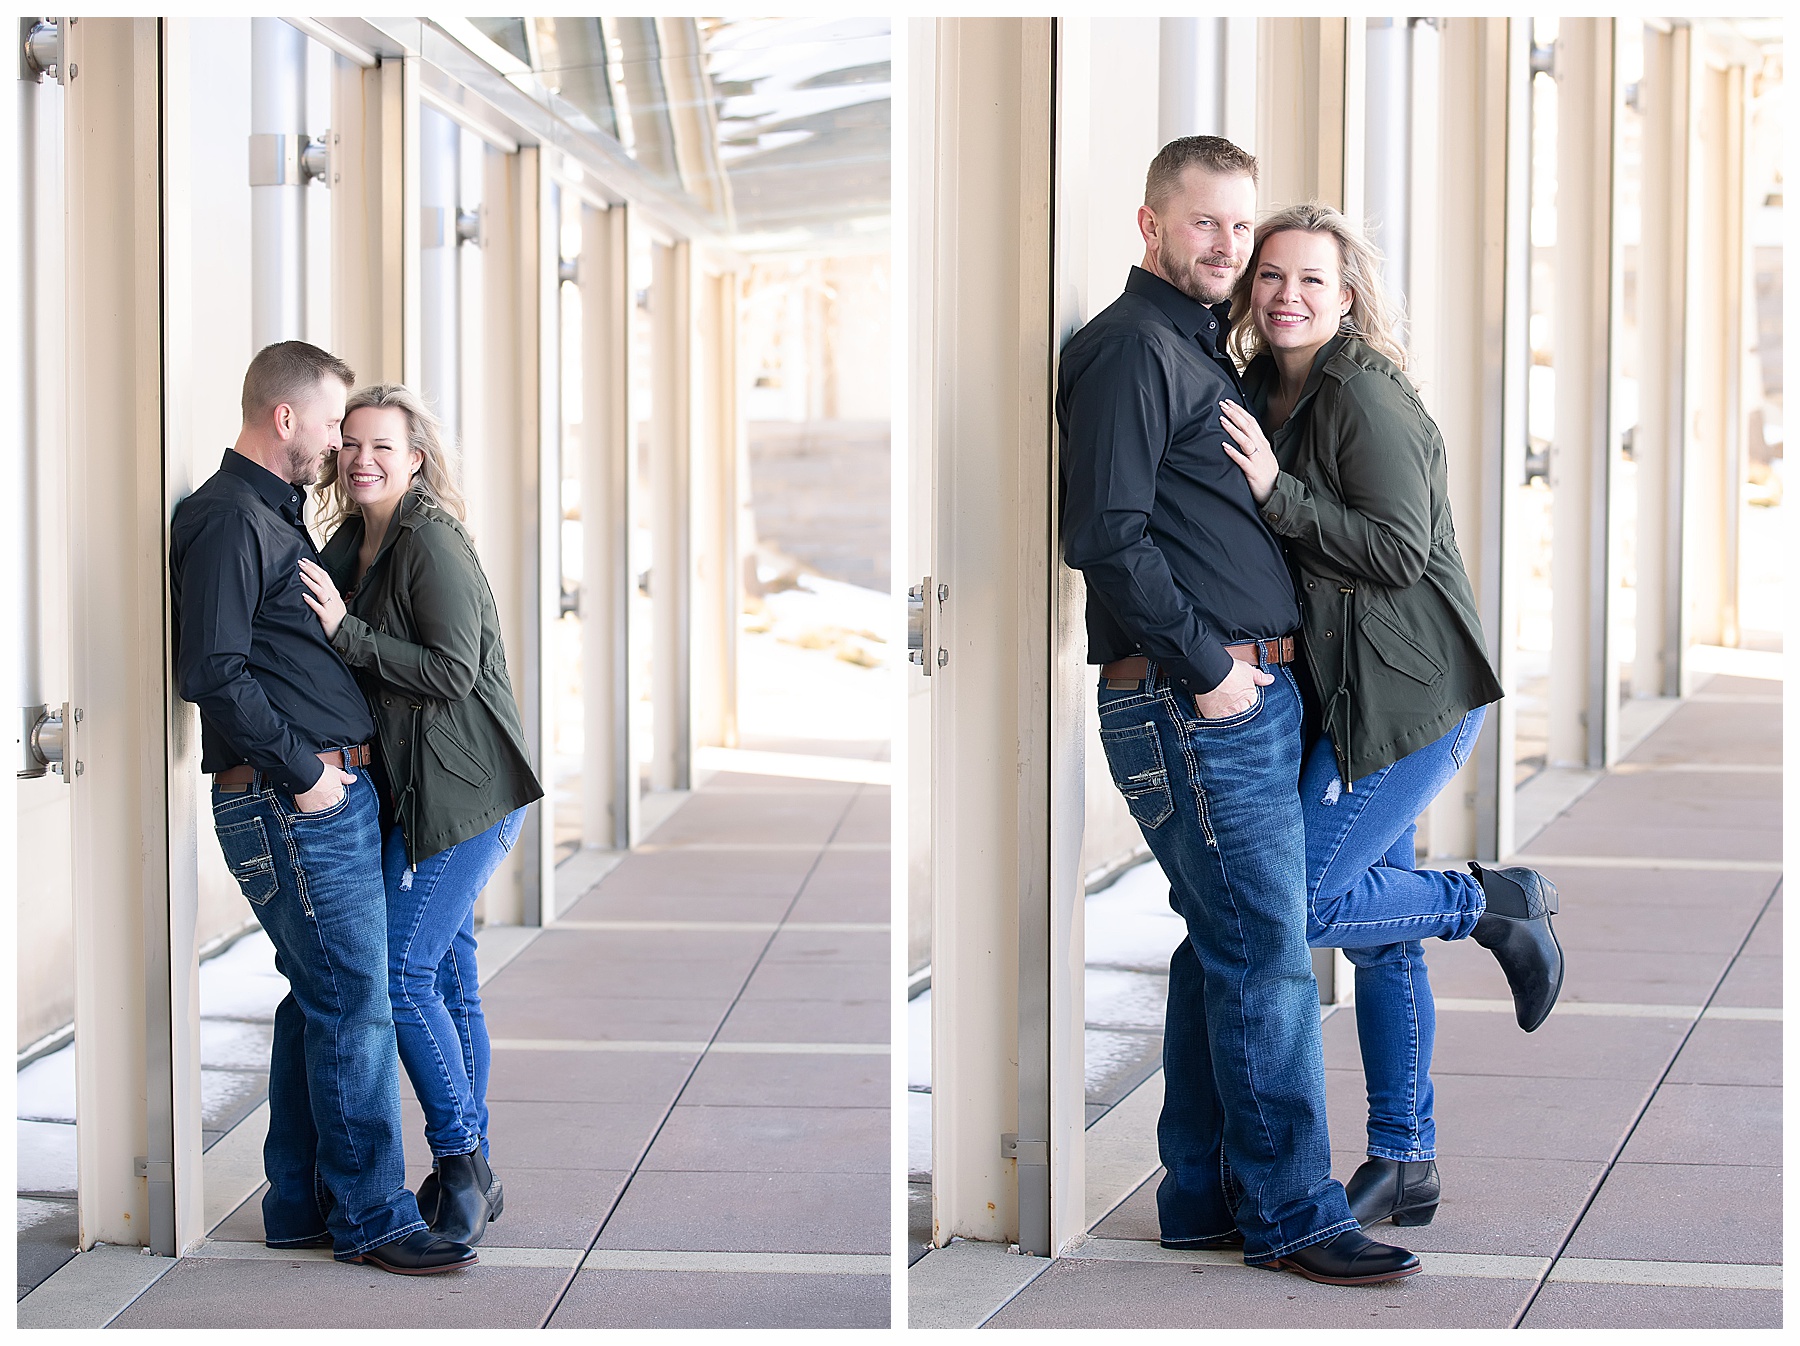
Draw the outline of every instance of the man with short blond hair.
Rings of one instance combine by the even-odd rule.
[[[1062,354],[1058,391],[1065,560],[1087,578],[1089,661],[1100,665],[1100,736],[1114,780],[1171,885],[1171,903],[1188,930],[1171,959],[1164,1052],[1165,1102],[1157,1133],[1165,1174],[1157,1193],[1163,1244],[1172,1248],[1243,1247],[1246,1262],[1337,1285],[1387,1281],[1419,1270],[1416,1256],[1364,1237],[1330,1168],[1318,999],[1306,937],[1305,841],[1297,786],[1301,757],[1301,698],[1292,667],[1301,613],[1280,544],[1263,523],[1242,471],[1226,454],[1220,402],[1244,398],[1225,345],[1229,297],[1251,254],[1256,210],[1256,159],[1226,140],[1204,136],[1172,141],[1151,163],[1138,222],[1146,250],[1123,295],[1074,336]]]

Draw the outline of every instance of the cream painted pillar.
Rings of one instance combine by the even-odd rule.
[[[1549,761],[1552,766],[1596,768],[1605,765],[1616,742],[1617,671],[1607,621],[1617,578],[1610,513],[1614,435],[1611,422],[1612,342],[1617,269],[1613,224],[1614,20],[1564,19],[1557,40],[1557,196],[1554,317],[1555,433],[1550,465],[1552,491],[1552,642],[1549,685]]]
[[[1411,186],[1415,244],[1411,304],[1413,323],[1409,372],[1444,437],[1457,542],[1471,580],[1490,654],[1504,687],[1514,685],[1519,575],[1511,502],[1523,479],[1525,382],[1527,371],[1527,235],[1529,127],[1529,21],[1451,17],[1438,29],[1416,28],[1412,64],[1415,82],[1430,77],[1435,89],[1430,103],[1416,104],[1415,120],[1431,124],[1436,153],[1414,155]],[[1477,751],[1421,818],[1420,856],[1494,859],[1510,853],[1513,846],[1514,702],[1505,698],[1490,709]]]
[[[630,433],[628,359],[632,298],[628,281],[627,207],[600,210],[583,206],[581,251],[583,420],[581,454],[583,541],[583,842],[590,847],[625,849],[630,846],[637,795],[628,748],[629,551]]]
[[[359,384],[396,380],[417,388],[420,374],[420,236],[418,67],[416,58],[389,58],[366,70],[338,55],[333,64],[331,235],[333,256],[331,304],[335,352],[355,370]]]
[[[1643,120],[1642,232],[1638,268],[1640,417],[1633,445],[1638,477],[1636,647],[1632,677],[1633,694],[1641,698],[1680,695],[1682,480],[1685,391],[1688,209],[1691,29],[1684,24],[1664,28],[1646,23],[1644,35],[1644,74],[1640,89]]]
[[[65,28],[65,57],[78,74],[68,85],[67,197],[68,433],[71,653],[71,703],[81,710],[66,757],[72,777],[79,1244],[151,1245],[174,1251],[168,964],[169,847],[164,519],[160,306],[159,21],[86,18]],[[157,1165],[141,1177],[136,1163],[148,1157]]]
[[[653,636],[651,669],[654,724],[650,789],[660,791],[689,789],[691,766],[691,725],[690,620],[692,593],[689,570],[692,433],[690,411],[692,318],[690,245],[680,242],[652,244],[652,410],[651,491]]]
[[[691,319],[693,369],[691,378],[689,422],[693,429],[690,511],[690,743],[720,747],[736,741],[736,635],[741,577],[737,559],[737,371],[736,367],[737,277],[734,272],[700,264],[692,272]]]
[[[147,1165],[171,1160],[173,1224],[160,1226],[155,1173],[151,1179],[153,1246],[159,1252],[186,1251],[205,1236],[198,959],[202,836],[212,830],[195,785],[200,781],[200,723],[197,708],[178,697],[172,667],[165,675],[166,790],[168,850],[168,947],[169,1009],[166,1028],[153,1023],[147,1037],[148,1061],[165,1065],[171,1082],[168,1153],[162,1153],[158,1126],[151,1125]],[[163,20],[162,116],[163,415],[164,419],[163,519],[211,473],[216,462],[213,446],[198,445],[193,413],[204,375],[193,367],[195,270],[192,211],[197,167],[191,151],[192,88],[190,19]]]
[[[1051,396],[1051,20],[941,20],[934,48],[915,55],[935,62],[936,101],[921,112],[935,141],[934,211],[913,221],[934,230],[930,348],[913,348],[928,363],[912,375],[935,386],[933,583],[948,586],[934,632],[945,659],[932,676],[933,1171],[934,1241],[942,1246],[953,1236],[1011,1242],[1042,1256],[1063,1236],[1057,1214],[1079,1207],[1080,1195],[1060,1193],[1055,1164],[1059,998],[1072,993],[1072,970],[1057,964],[1072,901],[1052,886],[1078,880],[1074,855],[1052,813],[1069,805],[1054,783],[1068,772],[1067,750],[1057,748],[1051,711],[1061,696],[1053,650],[1057,632]],[[1017,1139],[1013,1155],[1001,1152],[1007,1135]]]
[[[544,296],[553,293],[544,276],[540,150],[525,147],[511,154],[489,147],[485,153],[483,271],[479,312],[484,339],[479,370],[481,422],[469,428],[464,470],[476,548],[496,599],[514,694],[518,701],[532,760],[548,794],[553,790],[542,709],[543,572],[541,526],[544,437],[541,348]],[[483,918],[490,924],[536,924],[545,880],[545,852],[552,839],[549,797],[529,809],[520,841],[486,887]],[[557,258],[553,251],[547,263],[553,278]]]
[[[1709,33],[1697,28],[1689,51],[1690,93],[1686,311],[1687,323],[1682,538],[1682,644],[1736,644],[1736,513],[1741,494],[1741,397],[1745,273],[1744,150],[1744,69],[1714,49]],[[1694,679],[1683,658],[1681,693],[1692,692]]]
[[[1366,29],[1362,18],[1267,18],[1259,20],[1257,79],[1257,141],[1255,150],[1260,162],[1259,208],[1265,211],[1318,198],[1359,222],[1363,214],[1364,89]]]

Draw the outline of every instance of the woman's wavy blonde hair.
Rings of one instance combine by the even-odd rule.
[[[1354,336],[1404,369],[1408,360],[1401,335],[1404,319],[1398,305],[1389,297],[1381,281],[1382,255],[1342,213],[1323,203],[1314,201],[1276,211],[1257,225],[1250,261],[1234,287],[1231,298],[1230,350],[1245,364],[1259,352],[1264,344],[1250,316],[1250,294],[1266,243],[1280,233],[1297,230],[1330,236],[1337,242],[1342,284],[1351,290],[1351,307],[1340,323],[1340,332]]]
[[[409,490],[418,492],[427,503],[445,509],[460,520],[466,520],[466,504],[456,482],[454,454],[440,422],[412,390],[401,384],[385,383],[366,386],[353,392],[346,400],[345,421],[355,411],[366,408],[392,408],[401,411],[408,423],[408,447],[422,454],[422,464],[414,474]],[[318,481],[319,525],[322,532],[331,533],[346,517],[360,513],[360,507],[347,496],[339,482],[338,457],[332,454],[323,464]]]

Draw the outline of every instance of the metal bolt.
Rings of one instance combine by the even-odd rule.
[[[77,760],[74,766],[74,774],[77,776],[84,774],[85,766],[84,761]]]
[[[947,648],[940,647],[937,652],[937,666],[940,668],[946,667],[949,659]]]
[[[937,598],[940,603],[946,601],[948,596],[948,587],[947,583],[940,583],[937,590]]]
[[[77,77],[78,73],[78,65],[72,62],[69,67],[69,77],[71,80]]]

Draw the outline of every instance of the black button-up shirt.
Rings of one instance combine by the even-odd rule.
[[[1145,270],[1133,266],[1123,295],[1074,335],[1062,353],[1056,411],[1061,434],[1062,538],[1065,561],[1086,576],[1089,663],[1103,663],[1134,654],[1146,654],[1192,693],[1211,691],[1229,674],[1232,661],[1225,644],[1292,633],[1301,623],[1296,595],[1279,543],[1261,519],[1244,475],[1225,453],[1220,401],[1244,401],[1236,370],[1225,350],[1225,304],[1211,310]]]
[[[180,696],[199,707],[202,726],[202,770],[212,773],[247,762],[296,794],[312,788],[321,777],[318,750],[368,742],[374,729],[367,705],[348,667],[327,642],[318,618],[305,603],[299,559],[319,560],[303,521],[304,492],[234,450],[226,450],[219,470],[176,507],[172,523],[171,566],[176,678]]]

